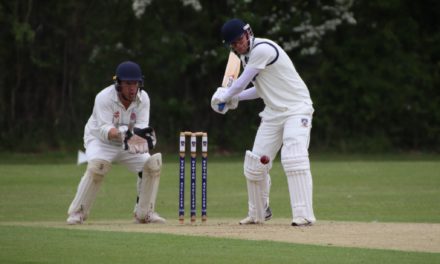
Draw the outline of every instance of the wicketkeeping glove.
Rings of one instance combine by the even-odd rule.
[[[125,137],[123,146],[124,150],[128,150],[129,153],[140,153],[140,154],[148,152],[155,147],[156,143],[156,137],[154,129],[150,127],[144,128],[142,129],[134,127],[133,131],[128,130]]]

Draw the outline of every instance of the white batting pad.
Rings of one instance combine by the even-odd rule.
[[[270,197],[271,179],[270,174],[267,174],[266,179],[266,180],[261,182],[262,188],[262,195],[264,203],[263,203],[265,211],[270,205]],[[250,202],[252,201],[248,199],[248,204],[249,208],[248,209],[250,213],[248,214],[255,214],[250,212],[255,212],[255,206],[253,202]]]
[[[306,143],[295,139],[282,147],[281,160],[282,164],[287,177],[291,203],[293,218],[301,217],[312,223],[316,221],[313,211],[312,196],[313,188],[312,177],[310,169],[310,164],[308,156],[307,145]]]
[[[312,178],[310,170],[300,170],[298,171],[294,171],[286,172],[287,178],[293,217],[300,217],[304,218],[313,224],[316,220],[313,210],[312,194],[313,188]]]
[[[281,161],[285,172],[291,171],[304,170],[310,170],[310,164],[309,160],[307,147],[305,143],[294,140],[287,145],[283,145],[281,152]]]
[[[248,197],[249,205],[249,216],[253,218],[255,222],[256,223],[260,223],[260,224],[264,223],[265,219],[265,211],[263,195],[263,190],[262,181],[253,181],[247,180]]]
[[[146,162],[144,166],[143,173],[139,190],[139,201],[136,210],[135,214],[138,219],[145,219],[149,212],[154,212],[156,199],[159,186],[160,179],[160,175],[162,164],[162,157],[160,153],[156,153],[149,158]]]
[[[265,179],[268,173],[270,167],[270,163],[264,164],[263,165],[260,161],[260,156],[255,154],[248,150],[246,152],[244,164],[244,174],[248,180],[261,181]]]
[[[86,219],[89,213],[91,207],[96,198],[96,196],[102,183],[104,177],[109,171],[112,165],[108,162],[103,160],[93,160],[89,162],[86,171],[80,182],[78,186],[77,192],[74,199],[71,204],[68,210],[69,215],[76,212],[82,211],[85,219]]]
[[[265,208],[269,207],[270,192],[271,184],[271,179],[270,174],[267,174],[266,179],[266,181],[264,181],[263,190],[263,198],[265,202],[264,204]]]
[[[260,161],[260,156],[255,154],[250,151],[246,151],[244,166],[244,174],[247,180],[248,197],[249,207],[249,216],[253,218],[256,223],[264,223],[265,217],[265,207],[267,191],[268,186],[267,177],[270,164],[262,164]]]

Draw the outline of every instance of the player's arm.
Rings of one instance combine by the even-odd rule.
[[[236,81],[234,81],[230,88],[228,88],[224,94],[222,99],[225,100],[222,102],[227,102],[231,100],[232,98],[233,97],[242,93],[249,84],[261,70],[262,69],[258,69],[250,67],[246,67],[242,74],[240,76]],[[253,99],[258,98],[257,96]],[[256,96],[256,91],[255,94]]]
[[[105,141],[110,140],[114,140],[117,133],[117,129],[113,123],[113,106],[110,100],[107,99],[105,95],[101,93],[96,96],[94,106],[93,113],[95,124],[92,133],[97,137]]]
[[[155,130],[149,126],[150,110],[150,100],[148,95],[145,91],[141,91],[141,97],[142,103],[138,111],[136,123],[132,132],[131,130],[124,142],[125,144],[125,149],[132,153],[143,153],[148,152],[154,148],[157,140]]]
[[[253,56],[251,56],[243,72],[237,80],[233,82],[231,86],[227,89],[223,89],[217,90],[217,94],[214,94],[212,101],[211,101],[213,109],[216,111],[214,104],[219,104],[226,103],[230,105],[229,109],[234,109],[237,105],[240,98],[248,100],[258,98],[255,88],[243,94],[241,94],[253,79],[275,59],[277,58],[278,52],[274,46],[265,44],[264,45],[260,45],[253,50]],[[226,113],[220,110],[219,113]]]
[[[256,89],[255,87],[251,87],[251,88],[246,89],[241,92],[238,96],[239,101],[252,100],[259,98],[260,98],[256,91]]]
[[[219,113],[224,114],[230,109],[234,109],[238,107],[238,103],[240,99],[240,96],[244,91],[243,98],[247,100],[258,98],[258,96],[254,88],[249,91],[244,90],[260,71],[260,70],[251,67],[251,68],[246,67],[246,68],[237,80],[232,84],[230,88],[224,88],[220,87],[214,94],[211,100],[211,106],[213,110]],[[219,108],[219,105],[223,105],[223,107]],[[226,104],[227,108],[224,107]]]
[[[135,120],[133,125],[135,129],[136,128],[143,129],[149,127],[150,105],[150,100],[146,92],[142,91],[141,94],[141,102],[142,102],[135,112]],[[125,125],[119,126],[117,121],[108,131],[108,139],[114,141],[123,141],[128,130],[128,126]]]
[[[225,96],[226,101],[231,101],[231,99],[238,95],[238,98],[235,98],[237,105],[238,101],[251,100],[259,98],[255,87],[247,88],[249,89],[244,90],[255,77],[264,69],[269,65],[275,61],[278,56],[278,52],[274,46],[265,44],[257,46],[253,51],[253,56],[251,56],[243,73],[231,86],[230,90],[226,91],[224,96]],[[239,87],[235,87],[236,84]],[[236,89],[234,92],[234,88]]]
[[[149,126],[150,108],[150,100],[146,92],[142,91],[141,94],[141,99],[142,103],[137,110],[137,114],[132,113],[132,117],[134,115],[136,121],[130,126],[128,130],[125,134],[124,143],[124,149],[131,153],[143,153],[148,152],[154,148],[156,144],[156,136],[155,132],[153,128]]]

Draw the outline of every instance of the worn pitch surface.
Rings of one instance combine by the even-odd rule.
[[[118,232],[161,233],[180,235],[217,237],[252,240],[262,240],[315,245],[333,246],[411,251],[440,253],[440,224],[436,223],[383,223],[375,222],[371,223],[359,222],[321,221],[310,227],[291,227],[289,219],[273,219],[262,225],[252,225],[242,226],[238,224],[239,219],[210,219],[205,223],[198,222],[192,225],[188,220],[185,224],[179,224],[177,220],[170,220],[165,224],[135,224],[129,220],[97,221],[90,220],[82,225],[69,226],[63,222],[4,222],[0,225],[29,226],[35,226],[57,228],[65,228],[83,230],[116,231]]]

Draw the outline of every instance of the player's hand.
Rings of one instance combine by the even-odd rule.
[[[126,136],[126,131],[127,133],[128,127],[126,126],[121,126],[117,127],[111,128],[108,134],[108,139],[113,142],[117,144],[121,144],[123,143]]]
[[[142,137],[138,136],[139,135],[134,134],[126,141],[126,145],[128,149],[128,152],[134,154],[136,153],[141,154],[146,153],[149,151],[148,144],[147,140]]]
[[[229,110],[233,110],[237,108],[239,103],[239,96],[237,95],[235,96],[233,96],[226,104],[226,105]]]
[[[120,126],[116,129],[118,129],[121,140],[122,142],[128,130],[128,126],[124,125]]]
[[[134,134],[139,136],[143,138],[147,141],[148,145],[148,149],[151,150],[154,148],[157,142],[156,134],[154,129],[152,127],[140,128],[136,128],[136,126],[133,130]]]
[[[221,114],[225,114],[229,109],[227,105],[224,106],[222,110],[221,107],[218,106],[225,103],[226,103],[224,96],[224,95],[226,92],[226,88],[220,87],[219,87],[213,95],[211,101],[211,106],[214,111]]]
[[[124,150],[128,150],[129,153],[137,153],[141,154],[146,153],[155,147],[157,141],[156,136],[154,129],[150,127],[144,128],[138,128],[134,127],[133,131],[127,130],[124,141],[123,148]]]

